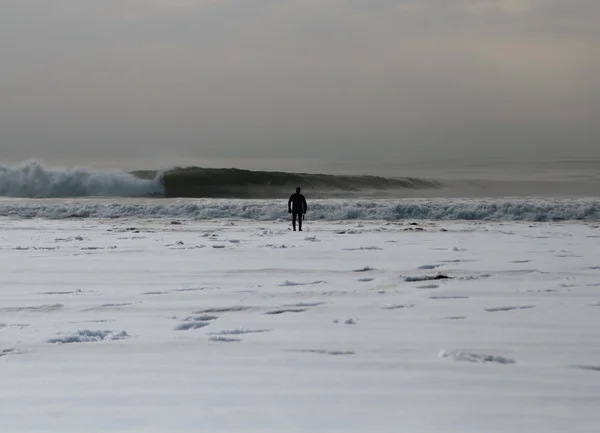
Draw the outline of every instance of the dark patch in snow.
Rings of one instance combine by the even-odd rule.
[[[221,308],[210,308],[193,312],[193,314],[215,313],[235,312],[246,311],[250,309],[249,307],[223,307]]]
[[[355,319],[349,318],[344,321],[344,324],[350,325],[354,325],[357,324],[357,320]]]
[[[283,244],[265,244],[267,245],[262,245],[259,247],[263,248],[280,249],[295,248],[295,246],[293,245],[288,245],[290,246]]]
[[[233,328],[235,329],[224,330],[210,333],[210,335],[240,335],[254,333],[262,333],[268,332],[272,331],[269,329],[258,329],[252,330],[254,329],[238,328]]]
[[[356,269],[352,271],[354,272],[366,272],[373,271],[376,269],[368,266],[366,266],[360,269]]]
[[[190,316],[184,319],[184,321],[188,322],[193,321],[210,321],[218,319],[218,316],[209,315],[203,314],[204,315],[196,316]]]
[[[430,270],[435,269],[443,265],[437,265],[433,264],[435,265],[423,265],[418,267],[418,269],[426,270]]]
[[[297,302],[299,303],[292,304],[288,304],[285,306],[298,307],[313,307],[325,304],[325,302]]]
[[[467,316],[449,316],[451,317],[446,317],[446,319],[451,320],[461,320],[466,319]]]
[[[435,300],[443,300],[462,299],[467,299],[470,297],[466,296],[431,296],[430,299]]]
[[[508,358],[502,356],[479,353],[456,351],[448,352],[444,350],[441,350],[438,356],[441,358],[447,358],[451,359],[455,361],[461,361],[475,363],[481,363],[485,364],[489,363],[504,364],[514,364],[517,362],[515,360]]]
[[[597,372],[600,372],[600,365],[576,365],[578,366],[574,366],[574,367],[579,369]]]
[[[313,285],[322,284],[326,283],[326,281],[318,280],[312,282],[304,283],[296,282],[287,280],[285,281],[279,285],[280,287],[299,286]]]
[[[41,312],[49,312],[58,310],[63,308],[65,306],[62,304],[53,304],[49,305],[34,306],[26,307],[12,307],[4,308],[0,309],[0,311],[5,312],[20,312],[24,311]]]
[[[61,344],[76,343],[95,342],[102,341],[121,340],[131,337],[124,331],[117,333],[106,330],[89,330],[86,329],[77,331],[75,334],[54,338],[47,341],[49,343],[56,343]]]
[[[267,312],[264,314],[271,315],[277,315],[287,313],[297,313],[307,311],[307,309],[303,309],[299,308],[297,309],[283,309]]]
[[[473,262],[477,260],[470,260],[454,259],[452,260],[442,260],[443,263],[454,263],[469,262]]]
[[[491,277],[491,274],[482,274],[475,276],[470,276],[460,277],[457,279],[467,281],[473,280],[477,280]]]
[[[337,234],[361,234],[364,232],[361,230],[349,229],[347,230],[343,230],[335,232]]]
[[[375,279],[373,278],[360,278],[356,281],[361,282],[371,282]]]
[[[197,291],[201,291],[206,289],[206,287],[203,287],[199,288],[187,288],[175,289],[171,291],[173,292],[188,292]]]
[[[180,324],[174,328],[177,331],[183,331],[188,330],[199,329],[210,325],[210,322],[196,321],[188,321],[190,322],[185,322]]]
[[[495,312],[508,311],[515,310],[520,309],[518,310],[527,309],[531,309],[536,307],[532,305],[528,306],[510,306],[493,308],[485,309],[485,311],[490,312]]]
[[[384,307],[382,308],[388,310],[403,309],[408,308],[412,308],[416,305],[412,304],[405,304],[403,305],[395,305]]]
[[[210,337],[209,339],[210,341],[219,342],[224,342],[228,343],[233,342],[239,342],[243,340],[237,338],[221,337]]]
[[[349,251],[354,251],[371,250],[382,250],[384,249],[379,247],[373,246],[364,246],[366,247],[352,248],[345,248],[342,250]]]
[[[424,281],[439,280],[452,279],[452,277],[450,277],[444,274],[436,274],[438,275],[430,276],[422,276],[406,277],[405,280],[407,282],[417,282]]]
[[[356,353],[353,351],[346,351],[332,350],[310,349],[294,349],[290,351],[296,352],[311,353],[336,356],[350,355],[354,355]]]
[[[91,311],[103,309],[115,308],[119,309],[121,307],[133,305],[132,303],[109,303],[107,304],[103,304],[99,306],[86,309],[82,310],[83,311]]]
[[[37,294],[46,295],[61,295],[76,294],[80,294],[84,292],[78,288],[76,291],[64,291],[44,292],[40,292]]]
[[[434,289],[439,288],[439,285],[435,284],[429,284],[425,285],[421,285],[416,287],[418,289]]]
[[[0,350],[0,357],[2,357],[10,354],[14,352],[15,349],[13,348],[9,348],[11,349],[4,349]]]

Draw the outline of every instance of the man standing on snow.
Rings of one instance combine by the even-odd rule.
[[[297,186],[296,190],[296,194],[292,194],[288,202],[288,212],[292,214],[293,222],[293,230],[296,231],[296,218],[298,218],[299,231],[302,231],[302,223],[303,217],[307,210],[307,203],[305,198],[301,193],[300,195],[301,188]]]

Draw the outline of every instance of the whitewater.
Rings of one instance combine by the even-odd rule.
[[[0,164],[0,197],[46,198],[103,196],[108,197],[141,197],[164,194],[164,189],[158,179],[140,179],[131,174],[118,170],[109,171],[105,170],[93,170],[86,167],[77,167],[68,169],[50,168],[38,161],[32,160],[16,165]]]

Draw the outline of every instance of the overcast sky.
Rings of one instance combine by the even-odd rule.
[[[600,0],[43,0],[0,0],[0,160],[19,161],[33,157],[53,162],[152,161],[156,165],[179,158],[314,158],[324,161],[400,160],[409,158],[501,156],[600,155]]]

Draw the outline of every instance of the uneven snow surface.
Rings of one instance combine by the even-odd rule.
[[[0,431],[5,432],[321,432],[600,433],[600,229],[592,224],[540,223],[442,222],[397,223],[377,221],[305,222],[305,232],[291,232],[289,222],[154,220],[88,220],[0,220]]]

